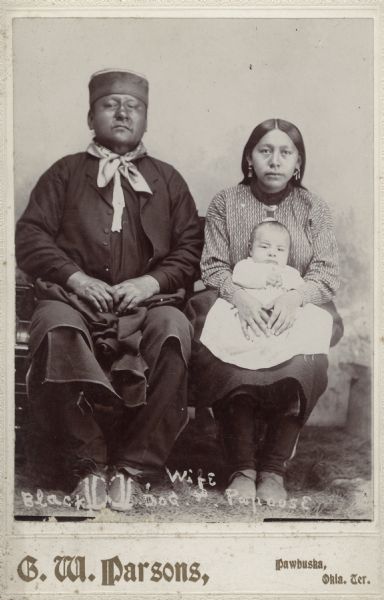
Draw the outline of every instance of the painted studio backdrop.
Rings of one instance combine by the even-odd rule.
[[[345,322],[345,335],[341,343],[332,350],[329,388],[310,419],[317,424],[345,424],[348,418],[363,436],[369,428],[369,380],[373,274],[373,23],[368,19],[256,19],[69,18],[32,18],[14,20],[14,155],[15,217],[20,216],[38,177],[58,158],[85,149],[90,138],[86,120],[88,105],[88,79],[94,71],[111,66],[129,68],[145,74],[150,82],[148,130],[143,139],[149,153],[175,166],[185,178],[193,194],[200,214],[204,215],[211,199],[216,192],[239,181],[242,149],[253,127],[266,118],[280,117],[296,123],[303,133],[307,154],[307,166],[303,184],[324,198],[333,210],[341,258],[342,284],[335,302]]]

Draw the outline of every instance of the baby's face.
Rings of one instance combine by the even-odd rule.
[[[282,267],[287,264],[290,242],[289,236],[287,232],[276,227],[270,227],[266,225],[257,230],[255,239],[251,249],[250,255],[254,262],[259,263],[270,263]]]

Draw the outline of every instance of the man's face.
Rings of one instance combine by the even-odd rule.
[[[147,119],[146,118],[147,112],[145,104],[140,100],[131,95],[121,94],[113,94],[102,97],[96,100],[91,109],[88,116],[88,124],[90,129],[94,129],[96,141],[107,148],[119,154],[123,154],[134,149],[138,144],[142,138],[146,128]]]
[[[282,267],[287,264],[290,242],[289,236],[287,232],[281,229],[266,224],[258,229],[251,250],[250,255],[254,262],[259,263],[270,263]]]

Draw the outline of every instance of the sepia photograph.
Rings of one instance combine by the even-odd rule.
[[[8,490],[7,527],[20,536],[41,533],[41,547],[31,537],[28,552],[11,550],[15,594],[56,592],[61,581],[69,594],[68,579],[91,595],[93,578],[105,589],[119,581],[144,583],[132,593],[151,593],[150,580],[183,597],[206,585],[209,593],[225,593],[212,562],[205,566],[193,544],[209,530],[214,553],[222,532],[236,536],[234,545],[224,542],[228,552],[242,542],[241,534],[276,537],[273,565],[275,580],[256,589],[251,574],[244,574],[244,588],[232,587],[233,593],[307,593],[296,572],[310,570],[320,593],[374,593],[375,560],[370,573],[340,572],[320,552],[291,550],[294,567],[281,550],[293,526],[304,539],[312,530],[322,535],[322,552],[344,524],[362,537],[377,529],[377,416],[374,330],[377,317],[377,184],[375,102],[375,17],[370,11],[345,15],[326,10],[315,16],[306,11],[161,12],[50,11],[14,13],[8,22],[11,45],[8,82],[7,153],[11,232],[7,230],[9,301],[6,320],[15,326],[15,341],[7,344],[14,367],[6,405]],[[181,524],[191,537],[200,532],[186,552],[199,559],[162,562],[128,562],[118,553],[112,558],[113,538],[135,526],[156,533],[161,557],[170,541],[159,534]],[[76,530],[88,537],[88,554],[98,555],[96,528],[104,534],[101,580],[86,571],[84,551],[64,549],[52,575],[37,569],[39,547],[46,557],[51,537],[62,534],[72,549]],[[348,532],[344,529],[332,555],[338,560]],[[247,562],[242,544],[236,565],[245,572]],[[359,559],[367,568],[373,536]],[[282,583],[282,571],[292,572],[292,588]]]
[[[307,19],[185,20],[21,19],[14,22],[15,187],[17,294],[15,515],[35,517],[48,515],[95,516],[128,519],[232,520],[278,518],[372,518],[371,469],[371,372],[373,232],[373,132],[372,23],[368,20]],[[145,38],[145,52],[135,50]]]

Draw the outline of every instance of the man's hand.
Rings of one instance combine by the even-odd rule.
[[[103,281],[89,276],[82,272],[79,271],[72,274],[66,281],[66,287],[80,298],[87,302],[98,311],[103,312],[113,312],[113,288]]]
[[[267,328],[268,314],[264,309],[260,301],[259,301],[244,290],[237,290],[233,296],[233,304],[237,307],[241,326],[245,338],[249,340],[252,339],[252,333],[258,337],[262,335],[269,335],[269,331]]]
[[[122,282],[112,287],[113,294],[113,298],[116,314],[120,315],[125,313],[126,310],[136,307],[141,302],[149,298],[160,291],[159,285],[156,279],[149,275],[143,275],[145,276],[130,279]]]
[[[301,304],[301,296],[295,289],[284,293],[274,300],[264,306],[264,309],[268,310],[274,308],[268,321],[267,326],[273,335],[279,335],[292,326],[296,318],[297,309]]]

